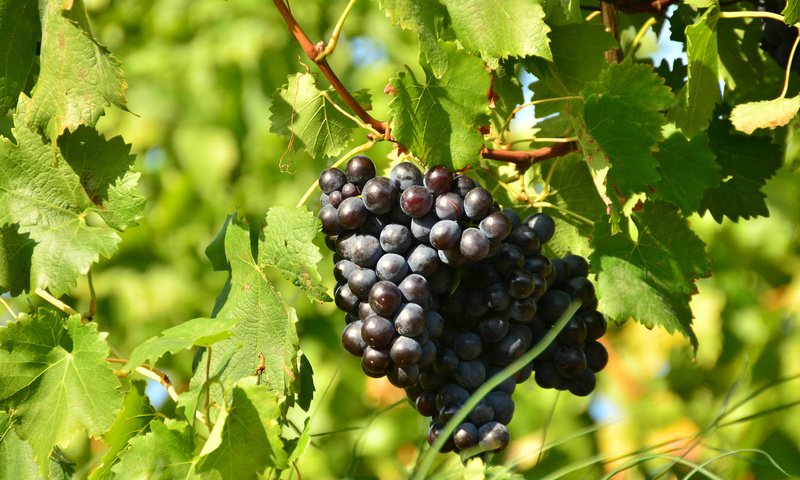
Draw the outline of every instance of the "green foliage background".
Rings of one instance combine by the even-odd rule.
[[[270,131],[269,111],[274,92],[285,84],[288,75],[308,69],[316,74],[270,2],[259,0],[147,0],[136,2],[86,0],[94,34],[121,62],[127,84],[128,112],[109,108],[97,128],[107,136],[122,135],[136,155],[135,170],[141,173],[138,190],[148,200],[139,226],[123,232],[118,254],[92,270],[98,300],[97,328],[110,333],[109,341],[125,354],[162,330],[210,313],[227,276],[212,269],[204,252],[234,208],[257,224],[270,206],[293,207],[331,159],[310,157]],[[684,339],[630,323],[609,329],[611,364],[600,376],[597,394],[586,400],[542,390],[529,382],[516,389],[516,415],[511,425],[513,443],[498,462],[517,466],[527,478],[539,478],[563,468],[576,470],[567,477],[594,478],[632,459],[623,455],[659,445],[658,453],[681,446],[744,398],[747,402],[721,419],[690,452],[674,451],[700,463],[729,451],[742,450],[738,455],[718,458],[710,468],[722,478],[782,478],[764,452],[790,473],[800,476],[800,379],[774,384],[755,397],[758,388],[800,373],[800,227],[800,172],[790,169],[791,158],[765,188],[770,217],[718,224],[708,215],[691,217],[692,227],[708,245],[714,276],[699,281],[692,307],[700,347],[695,360]],[[364,378],[358,365],[338,344],[343,321],[332,304],[318,304],[275,274],[284,299],[297,309],[299,343],[314,369],[316,395],[311,407],[312,444],[296,463],[304,478],[401,478],[424,438],[427,423],[386,383]],[[381,94],[389,78],[408,67],[418,79],[426,77],[418,62],[418,36],[394,26],[375,2],[358,1],[346,24],[342,41],[329,62],[351,91],[368,89],[376,118],[388,117],[390,97]],[[326,38],[347,2],[341,1],[294,2],[295,12],[311,39]],[[78,464],[81,478],[106,450],[100,442],[79,441],[71,444],[65,453]],[[185,352],[161,360],[179,392],[188,387],[192,354]],[[88,307],[89,289],[84,277],[64,300],[83,312]],[[663,458],[630,469],[624,478],[646,478],[665,466]],[[10,301],[20,311],[43,302],[33,295]],[[369,153],[384,168],[389,146],[380,145]],[[328,255],[319,266],[328,285],[334,285]],[[646,38],[639,55],[654,52],[654,38]],[[674,465],[671,474],[681,476],[691,468]],[[557,442],[538,459],[542,442]],[[611,461],[578,470],[592,459]],[[787,128],[800,131],[797,117]],[[175,409],[169,400],[160,409]]]

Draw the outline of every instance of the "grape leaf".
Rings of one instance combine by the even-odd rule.
[[[346,111],[348,107],[341,105],[336,92],[330,89],[322,91],[317,88],[314,75],[307,73],[290,76],[287,85],[275,93],[272,98],[270,131],[293,138],[295,142],[299,142],[313,158],[338,155],[345,147],[352,136],[352,131],[355,126],[354,122],[335,107],[334,102]]]
[[[788,25],[793,25],[800,22],[800,1],[796,0],[787,0],[784,10],[780,13],[785,17],[784,22]]]
[[[42,38],[39,76],[29,102],[18,107],[26,124],[31,128],[46,135],[53,143],[67,129],[72,132],[81,125],[93,126],[109,104],[126,109],[125,91],[127,87],[117,60],[102,46],[98,44],[92,35],[85,9],[81,0],[63,2],[51,0],[43,3],[41,14]]]
[[[7,413],[0,409],[0,478],[6,479],[25,480],[38,480],[42,478],[39,472],[35,461],[33,457],[33,451],[29,443],[20,439],[14,431],[14,423],[12,417]]]
[[[539,1],[517,0],[442,0],[448,11],[457,37],[466,50],[479,53],[490,64],[501,58],[536,56],[552,60],[547,33],[551,30],[544,21],[545,13]]]
[[[114,464],[119,453],[126,448],[130,439],[136,436],[143,435],[149,424],[155,417],[155,411],[151,405],[145,392],[146,382],[139,380],[131,381],[131,386],[123,401],[122,408],[108,432],[103,436],[103,440],[109,447],[103,456],[100,464],[92,472],[89,476],[89,480],[94,480],[111,477],[111,469]]]
[[[259,362],[258,354],[265,353],[265,369],[261,377],[271,394],[292,398],[290,389],[296,378],[296,361],[298,346],[295,311],[285,303],[269,281],[255,259],[250,240],[248,225],[234,218],[224,224],[224,238],[225,252],[230,268],[229,286],[224,291],[225,296],[217,302],[223,304],[216,314],[217,318],[234,318],[240,321],[233,330],[232,337],[214,344],[210,369],[215,370],[231,351],[235,351],[229,360],[228,367],[219,375],[223,384],[232,384],[238,379],[253,375]],[[193,385],[201,384],[205,378],[205,351],[192,380]],[[264,248],[262,240],[258,249]]]
[[[692,328],[692,313],[689,307],[690,298],[695,290],[694,283],[695,279],[709,275],[710,262],[705,252],[705,245],[690,229],[687,222],[678,212],[676,208],[664,202],[647,202],[642,213],[634,213],[631,217],[638,230],[638,241],[633,240],[627,222],[620,222],[621,232],[613,235],[607,222],[596,222],[591,242],[596,249],[589,258],[593,268],[597,273],[597,291],[603,313],[614,321],[621,322],[631,318],[651,329],[657,325],[671,333],[678,332],[688,339],[696,351],[697,339]]]
[[[0,226],[0,293],[8,291],[13,296],[18,295],[29,288],[30,282],[31,257],[35,243],[30,239],[28,234],[19,234],[19,224]]]
[[[129,371],[140,365],[147,363],[153,364],[166,353],[174,353],[197,346],[207,347],[231,336],[231,331],[240,320],[233,318],[196,318],[167,329],[158,336],[152,337],[136,347],[131,353],[128,362],[123,369]]]
[[[779,146],[773,143],[769,137],[747,136],[732,131],[731,124],[726,120],[715,116],[708,130],[709,142],[712,151],[716,154],[721,170],[722,181],[718,187],[707,190],[700,207],[700,212],[709,211],[717,222],[721,222],[724,216],[736,222],[740,218],[749,218],[757,216],[768,216],[769,212],[765,202],[765,196],[761,189],[767,181],[782,165],[782,154]]]
[[[684,133],[689,138],[706,129],[716,104],[720,97],[718,58],[716,25],[718,20],[718,8],[714,7],[708,9],[696,22],[686,28],[688,65],[688,79],[678,98],[678,103],[670,113],[670,118]]]
[[[583,22],[583,16],[580,7],[580,2],[576,0],[540,0],[546,16],[547,22],[551,27],[573,23],[579,23]],[[550,35],[551,44],[551,49],[556,42]],[[590,26],[586,22],[583,26]]]
[[[505,62],[492,72],[491,90],[492,94],[490,106],[493,111],[492,120],[497,130],[501,128],[506,119],[517,106],[525,101],[518,75],[515,71],[513,63],[509,62]]]
[[[70,316],[64,323],[57,312],[42,310],[33,316],[29,316],[0,329],[0,400],[13,409],[20,422],[15,428],[19,436],[30,443],[40,472],[46,476],[49,466],[49,458],[55,444],[68,441],[76,432],[86,430],[88,434],[97,437],[107,431],[121,405],[121,396],[118,390],[119,382],[105,362],[109,349],[94,323],[82,324],[79,315]]]
[[[36,45],[41,36],[41,27],[38,12],[38,2],[33,0],[0,0],[0,38],[5,39],[0,46],[0,116],[3,116],[16,105],[20,92],[28,92],[36,67]]]
[[[198,473],[214,472],[211,478],[255,478],[268,467],[282,469],[288,468],[288,457],[281,438],[281,427],[277,420],[280,416],[279,400],[265,388],[256,384],[253,377],[240,380],[233,389],[231,401],[220,415],[208,440],[200,454],[202,458],[196,470]]]
[[[321,224],[315,215],[306,209],[293,209],[274,207],[269,210],[266,216],[267,224],[264,231],[263,246],[260,250],[259,263],[278,268],[286,279],[303,289],[310,299],[325,302],[331,301],[316,265],[322,260],[322,256],[317,246],[313,244],[313,240],[321,230]]]
[[[686,216],[698,210],[706,189],[719,185],[720,179],[720,170],[713,153],[709,148],[707,136],[703,134],[698,135],[690,141],[680,134],[673,134],[660,144],[656,156],[658,163],[658,170],[662,180],[656,188],[657,197],[675,203]]]
[[[443,164],[452,169],[459,169],[477,160],[483,143],[483,137],[478,128],[481,123],[486,121],[485,116],[488,110],[486,95],[490,85],[490,77],[485,71],[483,62],[478,58],[468,55],[451,43],[441,43],[448,58],[448,67],[439,80],[426,68],[424,83],[419,83],[411,70],[401,72],[391,80],[395,95],[389,106],[393,117],[392,132],[396,139],[429,165]]]
[[[757,129],[764,128],[774,129],[774,128],[785,125],[795,117],[800,107],[800,96],[788,98],[781,97],[771,100],[745,103],[737,105],[733,108],[730,117],[731,122],[737,130],[750,134]]]
[[[45,144],[41,136],[17,121],[14,133],[17,145],[4,138],[0,139],[0,226],[19,223],[19,234],[27,234],[36,244],[30,256],[30,288],[48,288],[57,294],[68,291],[74,285],[78,275],[85,274],[100,255],[109,257],[116,251],[120,238],[116,231],[134,224],[141,215],[144,207],[144,199],[132,191],[137,177],[127,170],[134,159],[129,154],[129,148],[119,136],[107,140],[95,131],[85,127],[62,136],[59,146],[63,146],[63,155],[57,150],[55,160],[53,148]],[[18,267],[23,260],[18,257],[15,263]]]
[[[624,196],[644,191],[659,180],[656,161],[652,154],[652,150],[661,138],[661,127],[667,122],[660,111],[666,109],[672,102],[673,96],[660,77],[648,65],[627,63],[612,65],[602,72],[598,81],[587,83],[581,94],[584,99],[584,116],[588,132],[607,154],[611,165],[607,179],[609,187],[613,187]]]
[[[554,26],[550,33],[552,56],[551,62],[538,58],[527,59],[525,63],[541,82],[546,83],[552,91],[559,95],[574,95],[580,92],[586,82],[596,80],[602,71],[608,65],[605,59],[604,52],[617,47],[617,43],[612,35],[607,32],[602,24],[583,23],[575,25]]]
[[[185,422],[168,419],[162,421],[154,420],[149,423],[149,433],[132,437],[129,441],[129,447],[120,454],[119,460],[111,469],[118,478],[162,478],[167,479],[188,478],[193,457],[194,445],[194,434],[190,426]]]
[[[380,0],[381,7],[386,10],[387,16],[391,18],[393,24],[398,24],[401,28],[417,32],[419,36],[421,55],[425,57],[426,62],[430,67],[434,75],[438,78],[446,71],[448,63],[447,55],[442,49],[439,43],[436,23],[437,19],[447,14],[444,8],[437,0]]]

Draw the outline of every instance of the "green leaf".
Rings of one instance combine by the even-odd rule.
[[[423,83],[418,82],[411,70],[399,73],[391,82],[396,96],[389,105],[393,117],[392,132],[397,140],[428,165],[442,164],[454,169],[460,169],[478,160],[484,137],[479,131],[479,125],[486,121],[485,116],[488,111],[486,94],[490,85],[490,77],[485,70],[483,62],[478,58],[468,55],[451,43],[441,43],[442,47],[447,54],[448,67],[439,80],[428,70]]]
[[[493,112],[492,121],[497,131],[501,128],[506,119],[516,107],[525,101],[519,76],[514,67],[516,62],[505,62],[492,72],[491,90],[492,94],[490,101],[490,106]]]
[[[305,149],[313,159],[329,156],[335,156],[342,152],[352,136],[352,131],[355,126],[354,122],[335,107],[334,101],[347,111],[348,107],[342,106],[335,91],[328,89],[323,91],[317,88],[314,75],[308,73],[291,75],[287,85],[275,93],[272,98],[270,131],[291,137]]]
[[[299,357],[298,371],[297,396],[297,403],[304,411],[308,411],[314,396],[315,388],[313,380],[313,369],[306,355],[301,353]]]
[[[13,297],[29,289],[30,283],[31,258],[35,244],[30,238],[28,234],[19,234],[19,224],[0,226],[0,293],[8,291]]]
[[[103,437],[103,441],[108,445],[108,449],[103,456],[100,464],[92,472],[89,476],[90,480],[105,478],[110,478],[112,467],[116,461],[117,455],[126,448],[130,439],[136,436],[143,435],[149,424],[155,417],[155,411],[151,405],[145,392],[146,382],[138,380],[131,382],[131,387],[125,397],[120,411],[111,427]]]
[[[149,425],[150,432],[145,435],[140,435],[133,437],[129,440],[129,447],[120,454],[119,461],[111,468],[116,477],[124,479],[131,478],[166,479],[188,478],[193,457],[194,445],[194,433],[188,423],[167,419],[163,421],[157,420],[151,421]]]
[[[730,118],[731,122],[737,130],[741,131],[749,135],[757,129],[764,128],[774,129],[774,128],[785,125],[795,117],[800,109],[800,96],[788,98],[781,97],[771,100],[745,103],[735,106],[732,111]]]
[[[14,431],[14,419],[7,413],[0,409],[0,478],[6,479],[25,480],[38,480],[42,478],[39,472],[33,456],[33,451],[29,443],[20,439]]]
[[[658,170],[662,180],[656,188],[657,197],[675,203],[686,216],[698,210],[706,189],[719,185],[720,179],[720,170],[713,153],[709,148],[707,136],[703,134],[698,135],[690,141],[680,134],[673,134],[660,144],[656,156],[658,163]]]
[[[215,370],[230,352],[234,351],[229,364],[220,377],[223,383],[231,385],[241,378],[253,375],[258,364],[258,353],[265,353],[265,372],[260,376],[274,396],[290,396],[296,376],[296,361],[298,346],[295,311],[285,303],[268,280],[253,256],[248,225],[234,218],[228,222],[225,232],[225,252],[230,268],[230,289],[221,308],[217,313],[217,318],[234,318],[240,320],[232,332],[232,337],[214,344],[211,359],[211,371]],[[205,351],[192,380],[193,385],[201,384],[205,378]]]
[[[288,455],[284,450],[279,419],[281,414],[278,399],[264,387],[255,384],[252,377],[239,382],[233,389],[231,402],[226,407],[225,414],[220,415],[208,440],[201,453],[202,459],[195,471],[202,473],[213,471],[212,478],[255,478],[268,467],[283,469],[288,467]]]
[[[688,65],[688,79],[686,84],[679,95],[679,102],[670,113],[670,117],[684,133],[689,138],[706,129],[710,120],[716,104],[720,97],[717,39],[716,25],[719,13],[717,8],[710,8],[693,24],[686,28]]]
[[[17,434],[31,444],[40,472],[46,474],[49,467],[49,456],[55,444],[68,441],[76,433],[84,430],[90,435],[98,437],[107,431],[122,403],[118,380],[105,362],[109,349],[94,323],[82,324],[79,315],[70,316],[64,323],[57,312],[42,310],[34,316],[25,318],[0,329],[0,401],[14,409],[19,422],[16,428]]]
[[[595,249],[590,258],[593,269],[597,272],[597,291],[602,310],[606,316],[617,322],[633,319],[649,328],[660,327],[671,333],[678,332],[688,339],[696,351],[697,339],[692,328],[692,313],[689,307],[690,296],[695,292],[694,280],[698,278],[708,276],[710,265],[703,242],[691,231],[686,220],[680,215],[675,207],[663,202],[647,202],[642,213],[634,213],[631,218],[638,232],[638,241],[633,242],[630,227],[624,222],[620,222],[621,232],[613,236],[609,224],[602,222],[596,222],[591,242]]]
[[[782,151],[769,137],[747,136],[732,131],[731,125],[725,118],[714,118],[708,132],[711,150],[715,153],[721,172],[722,181],[720,185],[707,191],[702,201],[700,211],[709,211],[717,222],[721,222],[724,216],[736,222],[740,218],[749,218],[757,216],[768,216],[769,212],[765,202],[765,196],[761,189],[767,181],[782,165]]]
[[[624,196],[643,191],[660,180],[652,151],[661,137],[661,128],[667,122],[661,112],[671,104],[673,97],[661,78],[647,65],[626,63],[612,65],[602,72],[598,81],[587,83],[581,94],[584,98],[584,116],[588,132],[607,154],[611,165],[607,179],[608,185]]]
[[[4,138],[0,139],[0,226],[17,223],[19,234],[26,234],[36,243],[30,258],[30,284],[32,288],[48,288],[59,295],[74,286],[78,275],[85,274],[100,255],[108,257],[115,253],[120,239],[116,232],[134,224],[143,213],[144,202],[142,197],[133,193],[136,178],[128,170],[133,160],[126,145],[119,136],[107,140],[95,131],[85,127],[62,136],[57,151],[44,143],[41,136],[18,122],[16,117],[15,137],[17,145]]]
[[[41,27],[38,12],[38,2],[33,0],[0,0],[0,38],[5,39],[0,45],[0,117],[16,106],[20,92],[28,93],[36,69],[36,54],[37,42],[41,37]]]
[[[274,207],[267,212],[263,241],[259,249],[260,257],[258,263],[278,268],[285,278],[303,289],[310,299],[325,302],[332,300],[327,293],[327,288],[315,266],[323,259],[319,249],[313,242],[321,230],[321,224],[315,215],[306,209],[293,209]]]
[[[447,15],[443,6],[436,0],[381,0],[380,4],[394,24],[398,25],[403,29],[418,32],[421,54],[437,78],[441,77],[447,69],[448,63],[447,55],[440,46],[438,38],[437,19]]]
[[[82,125],[94,126],[106,107],[110,105],[126,108],[125,90],[127,85],[122,76],[118,61],[102,46],[92,36],[82,0],[67,2],[51,0],[42,3],[41,15],[42,37],[39,77],[32,91],[31,100],[18,108],[29,127],[45,134],[53,143],[66,129],[73,131]]]
[[[442,0],[448,10],[457,37],[466,50],[480,53],[482,57],[490,63],[494,59],[534,56],[552,60],[547,33],[551,30],[544,21],[545,13],[539,1],[517,0]]]
[[[525,62],[541,82],[546,83],[552,91],[560,95],[577,95],[586,83],[597,79],[601,72],[608,66],[604,55],[605,51],[618,47],[612,35],[607,32],[602,24],[584,23],[578,24],[559,26],[554,26],[550,34],[552,55],[552,61],[550,62],[537,58],[531,58]]]
[[[788,25],[793,25],[800,22],[800,1],[796,0],[787,0],[786,5],[784,9],[781,13],[785,17],[784,22]]]
[[[153,364],[166,353],[175,353],[197,346],[207,347],[231,336],[231,332],[240,319],[219,317],[217,318],[196,318],[165,330],[158,336],[150,338],[138,346],[131,352],[128,363],[124,366],[124,370],[131,370],[138,366],[147,363]]]
[[[551,27],[573,23],[579,23],[583,22],[583,15],[580,6],[580,2],[576,0],[540,0],[546,15],[547,22]],[[551,35],[551,49],[556,42]],[[584,26],[588,27],[590,24],[584,22]]]

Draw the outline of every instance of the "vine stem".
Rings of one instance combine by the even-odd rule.
[[[167,374],[153,367],[138,366],[135,367],[135,371],[145,377],[158,382],[163,386],[172,400],[177,402],[178,398],[178,395]],[[123,364],[127,364],[129,360],[117,358],[105,358],[106,363]]]
[[[91,268],[87,273],[87,278],[89,291],[90,295],[89,310],[87,316],[87,320],[93,320],[96,313],[96,303],[97,299],[92,277],[92,273]]]
[[[564,143],[560,143],[550,146],[528,151],[502,150],[490,149],[483,147],[480,154],[486,159],[504,161],[510,163],[516,164],[519,170],[524,171],[532,165],[550,158],[563,156],[577,149],[577,142],[568,142]]]
[[[4,306],[14,319],[18,318],[18,315],[5,300],[1,295],[0,297],[0,303]]]
[[[798,46],[798,42],[800,42],[800,26],[796,25],[795,27],[798,31],[798,35],[795,40],[790,53],[787,64],[786,69],[783,87],[779,98],[785,98],[788,91],[790,77],[791,67],[792,67],[796,51]]]
[[[617,5],[614,0],[600,0],[600,11],[603,23],[606,27],[606,31],[610,33],[619,44],[620,37],[618,23],[618,10]],[[620,63],[623,59],[621,48],[613,48],[605,52],[606,60],[608,64],[616,63]]]
[[[719,13],[719,18],[733,19],[734,18],[766,18],[778,21],[785,24],[785,17],[782,15],[770,12],[751,11],[747,11],[727,12],[724,11]]]
[[[324,50],[315,57],[313,61],[317,62],[329,55],[334,51],[338,43],[338,39],[342,30],[346,19],[356,2],[356,0],[350,0],[348,4],[339,19]]]
[[[656,17],[650,17],[642,26],[638,31],[631,44],[629,50],[629,55],[634,55],[644,37],[649,29],[657,23]]]
[[[581,305],[580,299],[575,299],[568,307],[554,325],[540,341],[529,351],[489,379],[471,395],[465,403],[446,424],[431,447],[425,451],[418,461],[418,467],[412,475],[411,479],[422,479],[427,478],[427,474],[434,460],[435,456],[441,449],[449,437],[468,415],[471,410],[489,393],[496,387],[532,361],[545,350],[548,345],[553,342]]]
[[[69,315],[80,315],[80,313],[75,310],[70,306],[55,297],[45,290],[41,288],[36,288],[35,292],[37,295],[63,312]]]
[[[209,378],[209,374],[211,365],[211,353],[212,355],[211,345],[206,347],[206,363],[205,380],[204,382],[206,393],[204,404],[204,408],[206,424],[207,427],[211,428],[210,421],[210,386],[208,382]]]

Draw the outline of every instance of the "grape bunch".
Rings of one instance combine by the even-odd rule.
[[[798,35],[798,29],[781,22],[771,19],[762,19],[762,23],[764,32],[764,36],[760,47],[769,54],[780,67],[786,68],[793,45]],[[760,0],[756,2],[756,6],[759,11],[765,11],[775,13],[781,13],[786,6],[786,0]],[[791,70],[800,73],[800,52],[797,52],[792,62]]]
[[[371,377],[386,377],[394,386],[405,389],[408,398],[420,414],[431,418],[427,441],[434,443],[444,427],[475,390],[538,343],[576,298],[582,305],[553,342],[542,353],[512,377],[504,380],[480,401],[446,441],[442,451],[494,452],[506,448],[510,438],[507,426],[514,414],[513,390],[532,375],[539,386],[569,391],[583,397],[595,389],[595,374],[604,368],[609,356],[599,340],[608,328],[604,316],[598,312],[594,287],[587,277],[590,265],[577,254],[551,259],[542,254],[542,247],[555,234],[555,223],[547,214],[535,213],[522,220],[513,209],[499,209],[489,192],[468,176],[452,173],[443,166],[432,167],[423,174],[412,162],[397,163],[388,177],[377,176],[373,162],[365,156],[355,156],[348,162],[344,171],[332,167],[320,173],[321,203],[319,214],[328,247],[334,252],[335,304],[346,316],[341,342],[346,350],[361,359],[362,372]]]

